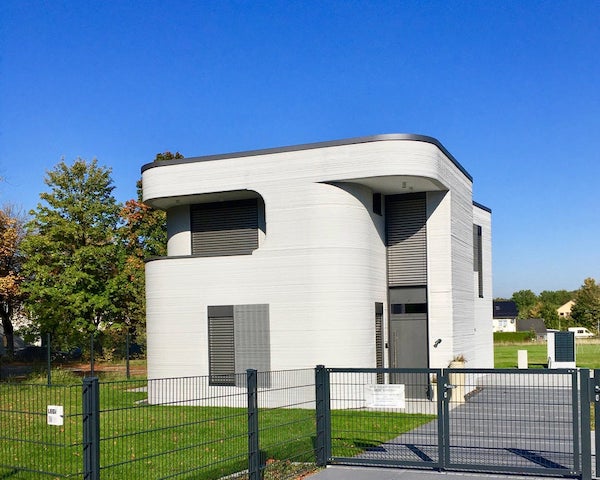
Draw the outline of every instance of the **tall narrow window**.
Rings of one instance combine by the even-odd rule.
[[[482,227],[478,225],[473,225],[473,267],[475,272],[477,272],[478,292],[478,296],[483,299],[483,273],[482,238]]]
[[[209,368],[209,383],[212,385],[227,385],[231,386],[235,385],[235,356],[234,327],[233,306],[208,306],[208,340]]]
[[[376,368],[384,368],[384,343],[383,320],[383,303],[375,303],[375,338],[376,360]],[[384,384],[384,373],[377,373],[377,384]]]
[[[382,215],[382,194],[380,193],[373,193],[372,199],[373,203],[373,212],[378,215]]]

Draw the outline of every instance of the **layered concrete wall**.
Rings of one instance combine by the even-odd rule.
[[[374,303],[388,304],[384,215],[373,214],[372,191],[386,195],[427,191],[427,234],[430,367],[445,367],[455,354],[462,353],[472,362],[469,366],[486,366],[492,346],[484,332],[486,302],[474,298],[472,225],[475,221],[470,177],[438,143],[400,136],[388,136],[361,142],[203,158],[147,165],[143,172],[144,201],[168,212],[168,257],[146,263],[147,301],[148,371],[151,378],[203,375],[208,373],[207,305],[268,304],[271,330],[271,365],[274,370],[310,367],[320,363],[332,367],[375,367]],[[253,255],[200,258],[191,256],[189,204],[257,195],[263,199],[266,229]],[[491,252],[489,260],[489,327],[491,333]],[[432,348],[436,339],[442,339],[437,348]],[[383,319],[387,329],[387,307]]]

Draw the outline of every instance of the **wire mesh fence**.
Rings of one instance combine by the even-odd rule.
[[[366,369],[328,369],[330,377],[331,433],[331,455],[335,461],[353,464],[370,464],[434,466],[439,464],[439,441],[438,404],[435,400],[434,388],[440,371],[419,369],[390,370]]]
[[[450,398],[446,425],[448,449],[448,464],[473,467],[491,465],[504,469],[519,471],[543,468],[548,474],[552,471],[573,472],[580,470],[578,439],[580,417],[579,413],[578,372],[574,370],[525,370],[521,371],[504,370],[450,369],[450,384],[455,385]]]
[[[23,479],[40,478],[46,476],[53,478],[64,478],[81,477],[83,471],[82,448],[82,404],[81,385],[67,385],[19,384],[0,383],[0,478]]]
[[[150,380],[104,381],[87,377],[82,384],[46,385],[41,378],[39,383],[0,383],[0,477],[18,480],[40,478],[130,479],[219,479],[225,477],[250,480],[295,479],[329,462],[363,465],[415,466],[428,468],[532,473],[591,478],[590,424],[600,415],[590,418],[590,408],[600,406],[600,373],[581,370],[518,371],[463,369],[338,369],[319,366],[315,369],[263,372],[250,371],[237,376],[233,385],[213,385],[209,376]]]
[[[194,474],[191,478],[204,479],[219,478],[245,470],[247,466],[247,428],[246,391],[235,387],[231,389],[215,388],[208,385],[207,377],[190,377],[140,381],[104,382],[100,383],[100,451],[102,478],[112,479],[137,478],[155,479],[184,477]]]
[[[260,467],[261,473],[260,478],[296,478],[301,474],[315,470],[315,445],[316,427],[315,404],[315,369],[303,369],[305,370],[265,372],[258,373],[258,385],[271,384],[270,389],[258,389],[259,444],[261,456]],[[260,376],[270,376],[268,382]]]
[[[0,478],[28,479],[43,476],[54,478],[126,479],[135,478],[153,479],[184,478],[188,479],[257,478],[249,468],[249,438],[254,435],[258,441],[255,473],[262,478],[290,479],[315,468],[314,448],[315,426],[314,399],[314,369],[259,373],[269,377],[269,382],[257,382],[252,390],[248,387],[247,374],[239,374],[234,386],[211,386],[209,377],[194,377],[150,380],[100,381],[96,378],[86,378],[83,385],[60,385],[0,383]],[[249,398],[252,393],[257,397],[255,425],[249,421]],[[60,420],[60,425],[49,425],[49,413]]]

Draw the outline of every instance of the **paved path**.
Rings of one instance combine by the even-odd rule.
[[[409,469],[399,469],[363,467],[335,466],[329,466],[329,467],[306,478],[312,480],[493,480],[548,480],[548,477],[538,477],[514,475],[507,476],[495,474],[469,473],[455,472],[443,472]]]

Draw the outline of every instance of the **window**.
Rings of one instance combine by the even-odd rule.
[[[378,215],[382,215],[382,194],[380,193],[373,193],[373,198],[372,196],[373,202],[373,212]]]
[[[478,294],[479,298],[483,298],[483,274],[482,235],[482,227],[478,225],[473,225],[473,266],[474,272],[477,272]]]
[[[375,303],[375,338],[376,360],[376,368],[384,368],[384,343],[383,320],[383,303]],[[384,384],[384,374],[380,373],[377,373],[377,384]]]
[[[391,314],[406,314],[423,313],[427,313],[427,303],[407,303],[405,304],[391,304]]]
[[[209,385],[240,386],[245,386],[245,375],[235,375],[245,373],[247,369],[255,369],[261,372],[270,372],[270,337],[269,306],[264,303],[254,305],[216,306],[208,306],[208,337]],[[259,386],[266,387],[270,384],[270,377],[266,374],[259,376]]]
[[[190,211],[191,217],[190,221],[192,244],[192,255],[206,257],[240,255],[249,255],[258,248],[259,210],[264,213],[264,205],[258,198],[252,199],[220,202],[192,205]]]

